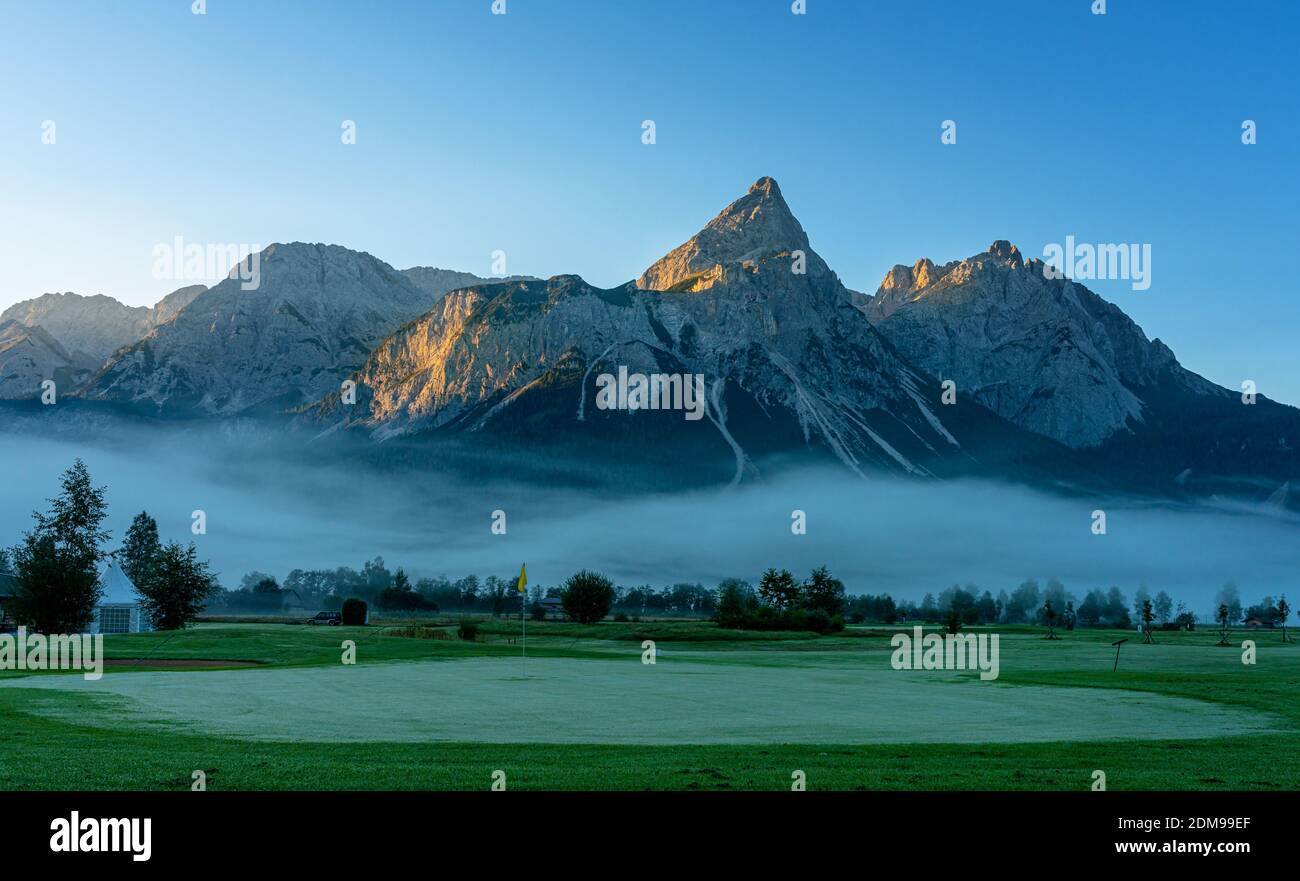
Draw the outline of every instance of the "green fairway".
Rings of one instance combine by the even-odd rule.
[[[782,788],[797,767],[821,788],[1088,788],[1093,769],[1107,770],[1110,788],[1296,788],[1300,783],[1295,686],[1300,680],[1300,649],[1259,633],[1259,663],[1243,666],[1239,648],[1215,648],[1213,633],[1169,634],[1154,646],[1126,645],[1116,674],[1110,632],[1075,632],[1054,643],[1031,631],[1002,630],[1000,679],[982,683],[974,672],[892,670],[888,632],[857,629],[833,637],[720,633],[706,623],[550,625],[531,627],[527,680],[509,622],[486,622],[484,642],[398,637],[383,628],[312,628],[277,625],[207,625],[174,635],[150,634],[107,639],[109,658],[258,660],[258,668],[186,671],[111,667],[98,683],[68,673],[0,677],[0,710],[7,720],[0,734],[0,788],[186,788],[193,769],[207,770],[214,788],[485,788],[492,769],[508,770],[512,788]],[[641,637],[659,640],[658,664],[641,664]],[[357,664],[340,665],[340,642],[357,641]]]

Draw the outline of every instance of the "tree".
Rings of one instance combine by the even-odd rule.
[[[1088,592],[1084,600],[1077,609],[1077,619],[1086,627],[1098,627],[1104,614],[1106,601],[1104,593],[1097,588]]]
[[[778,570],[770,568],[762,575],[758,591],[762,603],[778,610],[787,610],[799,607],[800,589],[790,572],[784,569]]]
[[[1145,644],[1153,644],[1154,640],[1152,634],[1153,625],[1155,617],[1152,601],[1149,598],[1144,600],[1140,612],[1143,627]]]
[[[831,617],[843,613],[846,604],[844,583],[832,576],[825,565],[813,570],[803,587],[803,606],[810,611],[821,610]]]
[[[716,610],[714,618],[721,628],[743,628],[757,604],[753,590],[749,584],[743,580],[731,578],[720,583],[716,591]]]
[[[916,610],[916,615],[924,621],[929,622],[938,620],[940,616],[940,611],[933,594],[928,592],[923,598],[920,605]]]
[[[1106,594],[1106,601],[1104,615],[1107,621],[1108,626],[1120,629],[1128,629],[1131,624],[1131,620],[1123,592],[1118,587],[1112,586]]]
[[[1173,615],[1173,599],[1166,591],[1162,590],[1158,592],[1154,601],[1154,609],[1155,613],[1162,624],[1168,623],[1171,619]]]
[[[102,592],[98,576],[99,563],[106,555],[100,548],[111,536],[101,528],[107,513],[104,488],[93,486],[88,470],[78,458],[61,478],[62,494],[50,500],[50,510],[46,515],[33,511],[34,527],[14,551],[15,594],[12,605],[15,620],[43,634],[83,632],[94,618],[95,610]]]
[[[150,577],[149,573],[162,549],[159,539],[157,523],[147,512],[141,511],[133,520],[125,536],[122,548],[116,553],[123,572],[138,587]]]
[[[963,624],[975,624],[979,619],[976,595],[977,588],[970,584],[966,590],[956,585],[952,587],[942,592],[937,601],[939,610],[955,611]]]
[[[380,591],[376,599],[378,605],[386,610],[405,611],[435,611],[439,608],[436,602],[427,598],[425,594],[412,590],[408,576],[400,567],[394,575],[391,586]]]
[[[1062,612],[1074,599],[1073,594],[1069,593],[1061,582],[1055,578],[1051,578],[1043,589],[1042,596],[1044,603],[1050,599],[1053,608],[1057,613],[1057,622],[1063,621]]]
[[[1290,641],[1286,631],[1287,623],[1291,610],[1284,593],[1278,601],[1276,606],[1278,617],[1282,630],[1282,641],[1286,642]]]
[[[562,596],[562,605],[569,618],[580,623],[587,624],[602,620],[608,613],[615,597],[615,592],[612,582],[602,575],[588,570],[582,570],[569,578],[564,584]]]
[[[197,547],[192,543],[186,548],[174,541],[164,546],[148,564],[144,580],[135,584],[142,597],[142,604],[156,630],[180,630],[202,610],[207,601],[218,589],[207,562],[197,560]]]
[[[456,582],[454,586],[458,593],[458,608],[463,609],[473,609],[477,603],[480,586],[479,581],[476,575],[471,574]]]
[[[1151,598],[1148,590],[1145,584],[1140,584],[1134,596],[1133,611],[1138,620],[1143,620],[1145,604],[1150,602]]]
[[[1223,646],[1229,645],[1228,638],[1231,619],[1231,608],[1227,602],[1220,602],[1217,612],[1216,618],[1220,625],[1221,639],[1218,645]]]
[[[1042,617],[1048,629],[1048,633],[1045,638],[1049,640],[1054,640],[1058,639],[1054,631],[1055,623],[1058,617],[1058,613],[1053,609],[1051,599],[1046,600],[1042,609]]]
[[[1074,607],[1073,601],[1067,601],[1063,615],[1063,620],[1067,631],[1074,631],[1077,617]]]
[[[1035,612],[1040,608],[1040,589],[1036,580],[1030,579],[1018,586],[1005,603],[1003,613],[1005,623],[1012,624],[1031,622]]]
[[[1242,608],[1239,589],[1235,582],[1228,581],[1218,593],[1215,600],[1216,604],[1226,606],[1228,611],[1229,623],[1238,622],[1242,617]]]
[[[265,573],[254,570],[244,575],[241,579],[240,584],[240,588],[251,593],[256,592],[259,585],[269,581],[274,585],[276,581],[274,577]]]
[[[484,598],[489,605],[494,616],[499,616],[507,610],[510,591],[516,590],[513,583],[509,578],[503,579],[496,576],[489,576],[484,582]]]

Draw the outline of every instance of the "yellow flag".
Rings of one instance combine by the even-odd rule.
[[[521,570],[518,581],[517,588],[519,593],[524,593],[527,582],[526,569],[526,564],[521,565]]]

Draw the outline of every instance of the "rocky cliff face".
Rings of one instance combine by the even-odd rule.
[[[335,393],[313,411],[314,420],[367,429],[379,438],[432,429],[499,429],[513,434],[530,425],[545,433],[600,434],[603,428],[636,425],[642,437],[704,432],[735,462],[737,476],[751,465],[750,451],[812,446],[858,471],[874,467],[924,475],[944,459],[965,456],[938,405],[938,383],[905,363],[852,304],[850,294],[811,247],[773,180],[764,177],[688,241],[654,264],[633,284],[609,290],[596,289],[575,276],[474,287],[449,293],[433,310],[383,341],[357,374],[361,394],[351,408]],[[696,422],[652,412],[599,412],[595,405],[596,377],[622,367],[632,372],[702,374],[707,390],[707,419]]]
[[[59,394],[70,392],[86,380],[98,366],[96,361],[71,353],[39,325],[30,327],[12,319],[0,321],[0,399],[24,399],[37,397],[42,391],[42,382],[53,379]]]
[[[40,326],[62,345],[73,357],[101,364],[118,349],[142,339],[155,327],[166,322],[207,288],[200,284],[180,289],[170,294],[153,307],[129,307],[110,297],[102,295],[84,296],[73,293],[51,293],[15,304],[0,314],[0,321],[11,320],[29,328]]]
[[[36,396],[44,379],[54,379],[61,394],[76,390],[117,350],[141,339],[158,326],[170,320],[207,288],[203,284],[178,289],[151,307],[129,307],[106,295],[84,296],[73,293],[48,294],[16,304],[0,315],[0,326],[4,326],[5,342],[0,354],[0,399],[24,399]]]
[[[393,268],[371,256],[336,246],[297,243],[272,245],[261,254],[260,287],[243,291],[239,278],[229,278],[201,295],[144,339],[117,354],[81,393],[86,399],[119,402],[166,414],[230,415],[257,410],[277,410],[320,398],[358,368],[379,342],[405,322],[427,310],[431,298]]]
[[[1197,394],[1222,395],[1227,393],[1181,367],[1170,350],[1159,341],[1152,341],[1118,308],[1071,279],[1048,279],[1042,261],[1025,261],[1013,245],[1001,240],[979,255],[940,266],[925,258],[910,266],[896,265],[884,278],[875,296],[866,300],[862,309],[875,326],[911,361],[933,375],[954,381],[959,389],[1004,418],[1024,428],[1076,448],[1096,447],[1119,433],[1137,431],[1147,417],[1146,398],[1172,386]]]

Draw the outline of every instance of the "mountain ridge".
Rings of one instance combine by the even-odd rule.
[[[636,457],[678,468],[697,455],[707,472],[735,482],[759,474],[765,462],[810,456],[833,460],[862,477],[881,470],[921,477],[1007,477],[1060,486],[1107,485],[1153,494],[1259,495],[1287,501],[1297,494],[1278,488],[1300,478],[1300,411],[1263,398],[1247,409],[1234,394],[1187,370],[1158,338],[1150,339],[1122,310],[1073,280],[1048,277],[1044,265],[1001,238],[971,257],[939,264],[927,258],[891,267],[872,296],[849,290],[817,253],[774,179],[763,176],[695,233],[624,285],[599,289],[576,275],[491,279],[428,266],[399,271],[372,255],[333,245],[282,242],[262,251],[262,285],[246,292],[234,277],[191,298],[143,338],[115,353],[75,394],[90,404],[185,418],[277,417],[315,437],[342,432],[382,444],[440,436],[489,437],[520,450],[554,444],[579,454]],[[698,423],[668,409],[606,410],[596,404],[597,380],[622,368],[628,374],[702,376],[707,391]],[[26,374],[79,367],[36,332],[8,329],[10,343],[23,336]]]

